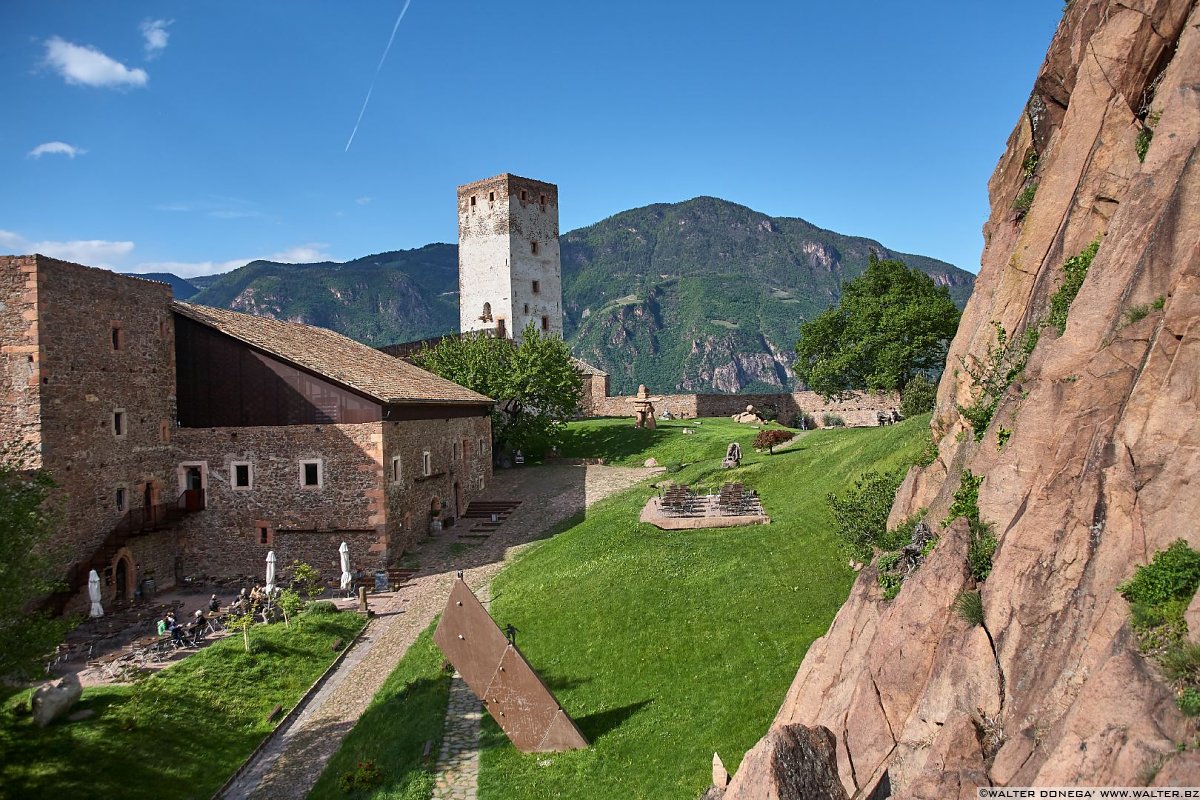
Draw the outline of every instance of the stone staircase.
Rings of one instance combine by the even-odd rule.
[[[462,539],[473,539],[479,541],[487,539],[520,505],[522,501],[473,501],[468,506],[461,519],[472,523],[471,527],[465,532],[457,534]]]

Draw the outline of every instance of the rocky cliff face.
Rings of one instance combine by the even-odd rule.
[[[1200,785],[1195,726],[1175,708],[1173,692],[1151,662],[1140,656],[1117,585],[1179,536],[1200,548],[1200,156],[1200,8],[1184,0],[1076,0],[1068,5],[1027,107],[989,185],[992,203],[981,272],[949,356],[932,427],[940,452],[934,465],[910,473],[894,502],[893,521],[921,511],[935,528],[946,515],[965,468],[982,477],[978,507],[998,538],[992,573],[980,586],[985,625],[971,627],[950,609],[957,594],[975,586],[966,563],[968,532],[962,518],[945,529],[931,555],[892,601],[883,601],[873,566],[863,571],[829,632],[810,648],[773,726],[827,726],[836,737],[839,774],[848,794],[864,797],[884,786],[896,797],[973,797],[976,785]],[[980,399],[979,381],[997,345],[998,325],[1013,342],[1033,344],[1026,331],[1040,331],[1035,347],[1010,349],[1001,371],[1029,357],[1009,385],[997,384],[998,404],[979,441],[961,410]],[[1042,323],[1063,277],[1061,265],[1100,237],[1099,250],[1070,309],[1064,333]],[[752,774],[738,774],[726,798],[770,796]]]

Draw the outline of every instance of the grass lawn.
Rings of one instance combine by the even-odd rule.
[[[265,719],[277,703],[289,710],[337,655],[330,647],[338,638],[348,643],[366,622],[357,613],[304,614],[288,631],[282,623],[256,627],[251,631],[252,653],[244,653],[241,635],[231,636],[134,685],[88,688],[76,708],[96,711],[95,717],[79,722],[58,721],[43,731],[34,727],[29,717],[15,714],[16,697],[0,709],[0,798],[209,798],[274,727]]]
[[[442,671],[443,656],[432,640],[432,626],[419,636],[377,693],[372,702],[328,765],[309,796],[309,800],[327,800],[368,797],[378,800],[422,800],[428,798],[433,787],[432,767],[440,748],[448,699],[450,673]],[[344,792],[339,786],[340,776],[355,771],[358,762],[371,762],[379,770],[381,782],[373,791]],[[428,763],[421,760],[426,741],[432,742]]]
[[[773,457],[748,448],[756,430],[727,420],[704,419],[694,435],[681,434],[691,423],[667,422],[654,431],[637,431],[627,419],[573,422],[565,455],[599,456],[614,464],[639,464],[647,458],[691,464],[669,478],[708,487],[736,478],[759,491],[772,525],[669,532],[636,522],[641,506],[655,490],[644,485],[595,505],[578,525],[534,547],[494,579],[492,613],[501,625],[512,623],[520,630],[518,644],[592,743],[588,750],[554,755],[523,755],[515,750],[492,721],[485,717],[480,796],[486,800],[526,798],[694,798],[709,784],[712,752],[717,751],[731,770],[768,727],[809,644],[824,633],[848,592],[853,576],[833,537],[826,494],[843,489],[864,471],[900,469],[912,462],[927,440],[928,414],[891,427],[813,431]],[[740,469],[725,471],[718,466],[730,440],[740,440],[745,456]]]

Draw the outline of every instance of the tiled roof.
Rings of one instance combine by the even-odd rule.
[[[609,374],[580,359],[572,357],[571,362],[578,372],[586,376],[605,376]]]
[[[456,404],[479,405],[494,402],[487,397],[330,330],[299,323],[283,321],[218,308],[176,302],[171,305],[177,313],[281,359],[387,404]]]

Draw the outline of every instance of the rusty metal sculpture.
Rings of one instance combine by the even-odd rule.
[[[662,401],[663,397],[651,397],[643,383],[638,389],[637,395],[625,401],[634,404],[635,428],[641,428],[656,429],[654,402]]]
[[[589,743],[520,652],[495,623],[462,579],[455,583],[434,635],[434,641],[519,751],[526,752],[552,752],[585,748]]]

